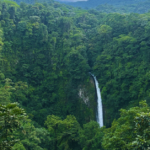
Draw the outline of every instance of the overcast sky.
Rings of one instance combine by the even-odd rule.
[[[59,0],[62,1],[66,1],[71,2],[84,1],[88,1],[86,0]]]

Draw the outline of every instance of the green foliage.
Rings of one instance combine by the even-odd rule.
[[[5,8],[1,6],[1,14],[0,19],[4,32],[4,45],[2,51],[3,57],[5,60],[2,67],[4,74],[14,82],[14,91],[12,92],[11,99],[12,102],[19,102],[31,115],[35,121],[42,125],[43,125],[44,121],[49,113],[60,116],[64,119],[69,114],[75,115],[78,120],[82,120],[81,124],[86,123],[86,116],[90,115],[88,118],[93,118],[95,110],[93,108],[91,116],[89,113],[92,107],[86,108],[86,104],[84,104],[78,95],[79,86],[84,84],[87,79],[87,74],[89,70],[88,60],[86,54],[86,44],[83,44],[84,36],[83,31],[76,26],[75,23],[70,14],[73,10],[57,3],[58,2],[53,2],[50,4],[43,4],[37,3],[34,5],[28,5],[24,3],[20,3],[20,8],[13,10],[12,6],[8,3],[4,3]],[[82,106],[85,116],[79,116],[80,109],[78,108],[78,104]],[[82,16],[82,10],[81,12],[81,16],[76,15],[80,18],[85,17],[85,15]],[[69,88],[73,89],[68,93]],[[57,23],[55,18],[58,18]],[[53,5],[57,6],[56,9]]]
[[[43,150],[44,148],[48,148],[49,146],[50,138],[50,134],[46,129],[42,128],[35,128],[35,126],[34,126],[32,121],[28,119],[21,121],[21,129],[16,131],[14,134],[17,138],[18,136],[19,142],[14,145],[12,149],[16,149],[18,148],[22,149],[20,148],[28,149],[39,150]]]
[[[95,120],[96,105],[94,84],[90,78],[88,72],[93,72],[96,76],[99,82],[103,101],[104,113],[104,124],[109,128],[111,123],[115,118],[119,118],[119,110],[122,108],[129,108],[128,113],[123,109],[119,120],[113,122],[112,128],[108,130],[117,137],[110,137],[107,129],[103,143],[104,147],[108,147],[110,149],[123,147],[133,149],[142,149],[142,145],[147,148],[144,142],[148,142],[149,135],[148,130],[149,115],[146,111],[144,107],[136,107],[140,110],[135,110],[135,107],[141,99],[146,99],[148,104],[150,104],[150,50],[150,46],[149,42],[150,36],[150,13],[142,14],[135,14],[103,13],[96,9],[90,10],[84,10],[64,5],[54,1],[33,4],[34,1],[24,1],[32,4],[20,3],[19,7],[15,6],[14,2],[0,1],[0,22],[1,26],[0,33],[0,104],[7,104],[10,102],[19,102],[22,107],[25,108],[29,116],[33,121],[27,120],[21,122],[22,129],[14,132],[19,137],[20,141],[14,145],[13,149],[61,149],[101,149],[101,143],[104,132],[93,120]],[[43,130],[45,120],[45,124],[48,128]],[[144,124],[139,121],[144,120]],[[123,138],[118,136],[123,134]],[[89,130],[93,130],[92,134]],[[108,142],[104,141],[108,138]]]
[[[17,103],[10,103],[6,105],[0,105],[0,148],[3,150],[3,149],[7,149],[9,150],[13,144],[17,142],[17,141],[14,137],[13,133],[16,129],[20,128],[20,120],[23,120],[24,119],[26,114],[25,114],[24,110],[18,107]]]
[[[13,90],[10,90],[14,93],[12,94],[11,95],[11,101],[17,102],[22,105],[26,103],[27,99],[28,91],[28,87],[27,83],[21,82],[23,81],[20,81],[16,82],[13,86]]]
[[[13,147],[12,149],[15,150],[26,150],[24,146],[22,146],[24,145],[20,143],[16,143]]]
[[[9,4],[11,6],[13,6],[19,8],[19,5],[15,2],[12,0],[1,0],[1,2]]]
[[[111,128],[106,129],[102,144],[103,145],[105,149],[116,149],[116,150],[121,148],[122,149],[136,149],[134,150],[141,149],[148,149],[149,145],[149,137],[150,135],[148,130],[149,130],[150,117],[149,114],[149,108],[145,101],[141,101],[139,107],[133,107],[128,110],[121,109],[120,112],[121,112],[121,116],[118,120],[114,120],[112,124]]]
[[[97,76],[101,88],[104,107],[106,111],[105,118],[105,124],[109,127],[113,119],[119,117],[118,109],[125,108],[136,105],[142,99],[149,99],[149,62],[150,58],[149,47],[149,13],[145,14],[126,14],[112,13],[106,14],[96,10],[84,10],[63,5],[55,1],[51,1],[47,3],[38,3],[31,5],[24,3],[20,3],[20,7],[17,8],[11,4],[6,2],[0,3],[0,21],[3,32],[0,36],[1,46],[1,58],[2,60],[1,71],[6,77],[12,79],[15,85],[11,87],[16,87],[14,91],[10,90],[12,92],[11,99],[12,102],[18,101],[33,118],[33,120],[43,126],[47,115],[53,114],[64,119],[67,115],[74,115],[82,126],[94,116],[96,107],[91,106],[95,103],[94,98],[87,104],[78,95],[81,86],[83,89],[85,84],[88,79],[88,72],[91,71]],[[87,97],[94,96],[95,92],[88,92]],[[88,86],[92,87],[89,81]],[[31,3],[29,1],[23,1]],[[83,113],[85,115],[79,115]],[[28,88],[26,87],[27,82]]]
[[[88,123],[83,125],[83,130],[82,128],[79,132],[79,141],[82,148],[82,150],[89,150],[93,149],[98,150],[102,150],[101,144],[104,133],[103,134],[104,130],[104,126],[103,128],[100,128],[98,123],[94,121],[92,121]]]
[[[2,39],[3,33],[1,29],[0,30],[0,52],[2,49],[3,44]]]
[[[0,104],[6,104],[10,103],[10,97],[12,88],[13,89],[11,85],[12,85],[12,81],[9,79],[8,78],[4,79],[5,77],[3,73],[1,73],[1,77],[3,80],[1,82],[4,80],[5,84],[4,87],[2,83],[0,84],[2,84],[0,88]]]
[[[52,136],[52,140],[53,144],[51,142],[51,144],[55,150],[57,149],[64,150],[76,149],[76,147],[80,147],[79,146],[77,142],[78,142],[78,132],[80,128],[80,126],[75,117],[70,115],[71,116],[67,116],[66,119],[62,120],[58,117],[53,115],[49,115],[46,120],[45,124],[50,132],[51,132]]]

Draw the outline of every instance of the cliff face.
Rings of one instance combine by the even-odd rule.
[[[86,89],[84,88],[80,88],[79,91],[78,96],[79,94],[79,97],[83,100],[86,105],[90,104],[89,103],[89,98],[86,92]]]
[[[86,119],[87,120],[96,120],[96,116],[97,106],[96,96],[95,85],[92,77],[89,76],[89,77],[85,83],[80,85],[79,84],[78,91],[78,95],[81,101],[81,103],[84,103],[85,104],[87,108],[86,108],[88,116]],[[85,116],[87,116],[86,114]]]

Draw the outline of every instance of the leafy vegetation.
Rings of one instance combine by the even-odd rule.
[[[140,14],[110,13],[105,11],[99,11],[98,8],[89,10],[84,10],[52,1],[42,3],[27,1],[15,3],[14,1],[4,0],[0,2],[0,89],[0,145],[2,150],[6,149],[21,150],[29,149],[42,150],[78,150],[127,149],[147,149],[149,145],[149,124],[150,84],[150,68],[149,64],[150,60],[150,46],[149,42],[150,38],[150,13]],[[104,112],[104,123],[106,127],[100,128],[95,121],[96,112],[95,89],[93,81],[88,72],[92,72],[96,75],[100,85],[103,102]],[[139,102],[143,99],[147,100],[147,105],[145,101]]]
[[[0,149],[7,149],[7,150],[11,149],[12,145],[16,142],[18,141],[14,139],[14,137],[13,133],[16,129],[20,127],[20,125],[19,121],[24,119],[23,118],[25,117],[25,113],[24,113],[23,109],[22,109],[16,106],[18,105],[14,103],[15,104],[11,103],[13,104],[4,105],[0,105]]]
[[[139,149],[143,150],[144,149],[148,149],[149,145],[149,125],[150,119],[149,108],[145,101],[141,101],[143,102],[140,102],[140,106],[131,108],[128,110],[121,109],[120,112],[121,112],[121,116],[118,120],[114,120],[114,121],[112,124],[111,128],[105,130],[105,132],[103,140],[103,145],[105,149],[116,149],[116,150],[121,148],[122,149],[133,149],[137,150]]]
[[[110,13],[116,12],[121,13],[145,13],[149,11],[150,7],[150,1],[148,0],[125,0],[127,1],[121,0],[112,0],[114,1],[110,0],[90,0],[86,1],[70,2],[62,2],[65,3],[68,5],[75,6],[73,7],[78,7],[86,9],[93,9],[93,8],[101,12]]]

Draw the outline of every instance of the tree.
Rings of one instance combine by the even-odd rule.
[[[50,141],[50,134],[46,129],[42,128],[35,128],[35,126],[34,126],[32,121],[30,119],[26,118],[26,119],[21,121],[20,124],[21,122],[21,128],[18,130],[14,132],[15,138],[16,136],[19,140],[20,141],[16,143],[13,147],[14,150],[18,150],[20,147],[20,149],[22,148],[26,149],[39,150],[43,150],[43,148],[47,148],[51,145],[49,145]]]
[[[9,102],[10,104],[10,97],[12,88],[13,89],[11,85],[12,83],[13,82],[9,79],[8,78],[4,79],[5,77],[3,73],[1,73],[1,77],[3,80],[1,82],[4,80],[5,81],[5,85],[3,85],[5,86],[1,85],[0,90],[0,104],[5,104],[6,106]]]
[[[90,121],[89,123],[83,125],[83,129],[80,129],[79,132],[79,142],[82,148],[82,150],[93,150],[91,149],[98,150],[102,150],[101,141],[102,143],[102,138],[104,134],[103,131],[104,133],[103,129],[104,131],[105,127],[101,128],[100,127],[98,123],[94,121]]]
[[[65,118],[67,119],[62,120],[58,117],[53,115],[49,115],[46,120],[45,125],[47,126],[48,130],[49,131],[50,131],[53,136],[52,142],[54,142],[54,150],[69,150],[73,148],[79,147],[78,142],[78,131],[80,128],[80,126],[75,117],[70,115]]]
[[[150,142],[150,131],[149,133],[150,125],[150,112],[149,114],[150,109],[147,104],[146,101],[142,101],[139,103],[139,107],[133,107],[128,110],[122,109],[120,110],[121,114],[121,116],[118,120],[114,120],[111,127],[105,130],[105,133],[102,144],[105,149],[110,150],[114,150],[112,149],[118,150],[123,149],[121,150],[132,149],[138,150],[139,149],[144,150],[148,149]]]
[[[12,150],[26,150],[22,143],[17,143],[13,146]]]
[[[4,149],[10,150],[11,148],[18,140],[14,137],[13,132],[19,128],[20,128],[20,120],[24,119],[26,115],[24,110],[20,108],[19,108],[17,103],[10,103],[6,105],[1,105],[0,103],[0,149],[2,150],[6,150]]]
[[[2,38],[3,34],[2,29],[0,29],[0,52],[2,50],[3,42],[2,43]]]
[[[15,83],[14,82],[13,89],[9,91],[11,91],[11,101],[16,102],[17,102],[22,105],[22,104],[27,103],[28,99],[27,98],[28,91],[28,87],[27,83],[21,82],[23,81],[19,81]]]

